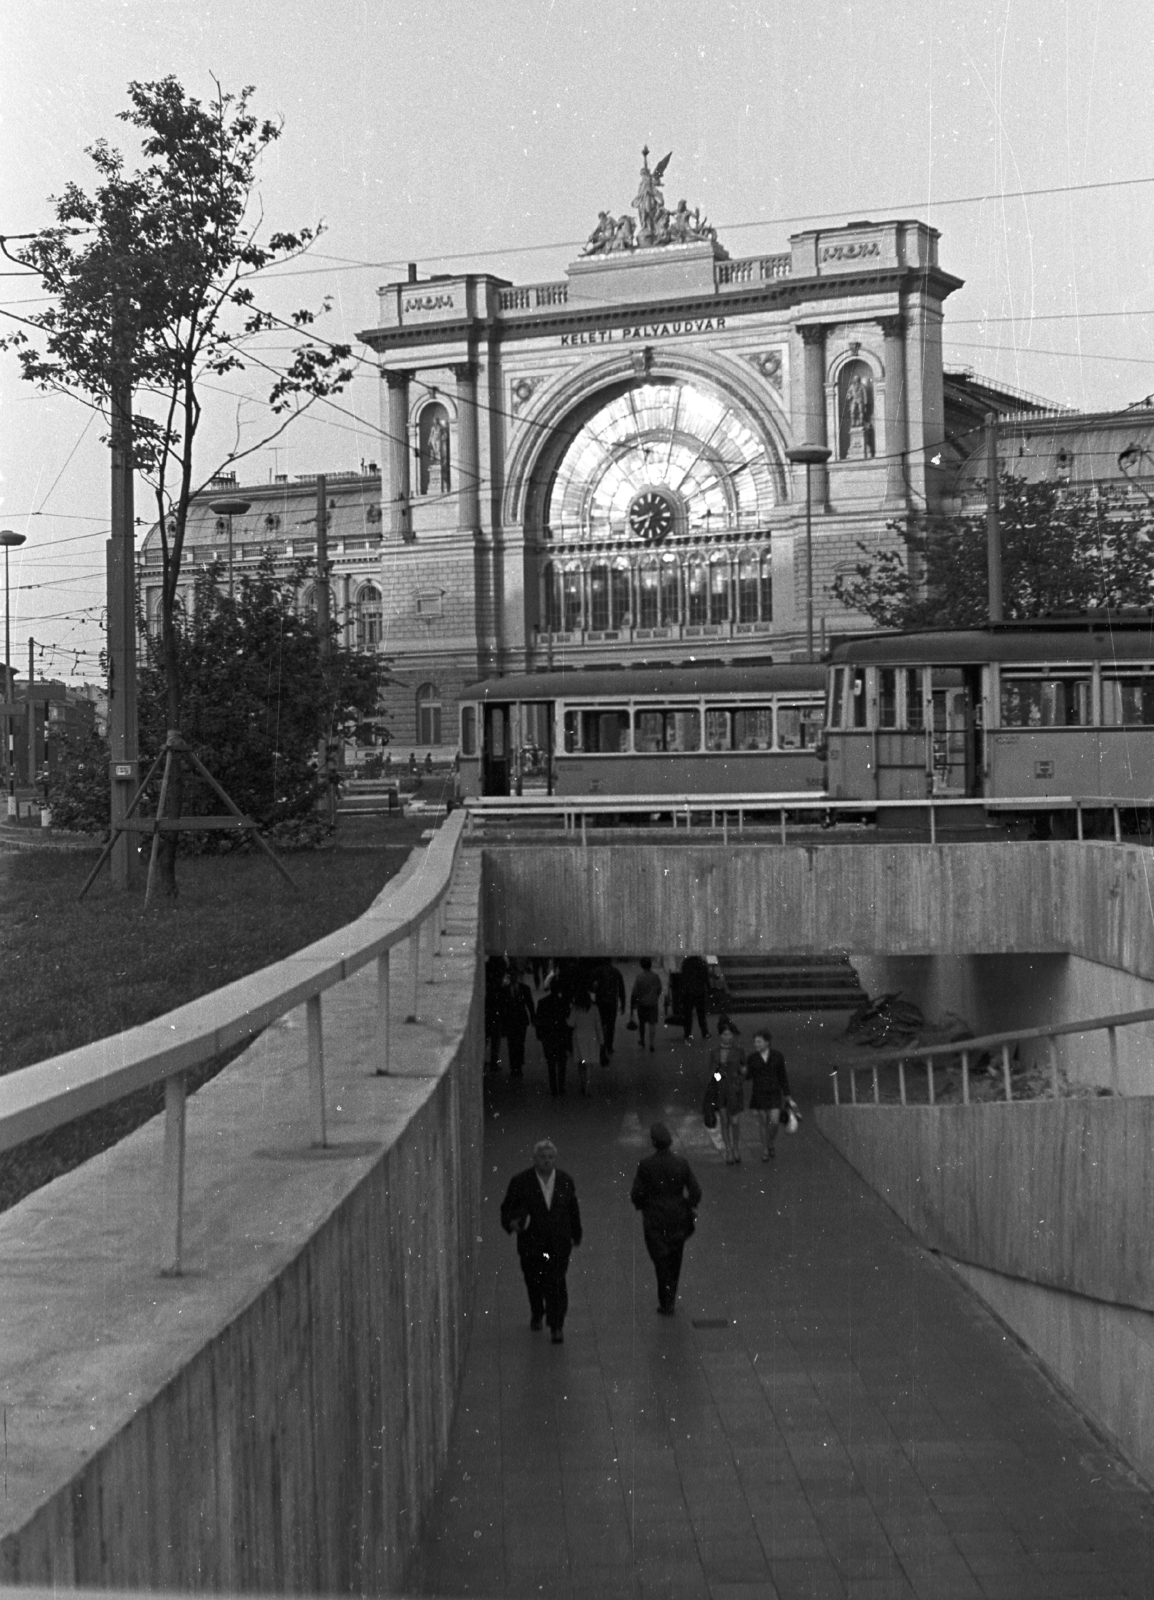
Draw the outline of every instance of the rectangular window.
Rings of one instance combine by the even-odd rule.
[[[663,562],[661,568],[661,626],[678,626],[681,616],[680,585],[680,567],[674,562]]]
[[[641,568],[639,579],[639,599],[640,613],[639,626],[646,628],[652,628],[659,625],[659,576],[656,568],[651,566]]]
[[[743,707],[733,713],[733,748],[740,750],[769,750],[773,743],[773,714],[771,707]]]
[[[569,632],[582,631],[582,575],[580,571],[568,571],[563,574],[563,613],[564,631]]]
[[[786,750],[807,750],[815,748],[819,742],[824,722],[824,708],[821,704],[809,703],[795,705],[779,704],[777,712],[777,747]]]
[[[623,709],[600,709],[566,710],[564,717],[565,749],[567,753],[621,753],[629,750],[629,711]]]
[[[834,728],[841,728],[845,701],[845,681],[846,669],[838,668],[832,672],[832,679],[830,713],[830,725]]]
[[[441,705],[421,705],[418,709],[418,744],[422,746],[441,745]]]
[[[731,719],[732,713],[726,710],[712,708],[705,711],[705,750],[715,752],[727,751],[732,748]]]
[[[609,598],[608,569],[602,565],[590,569],[590,626],[593,631],[605,631],[609,626]]]
[[[711,625],[723,625],[729,621],[729,577],[728,564],[724,562],[711,563],[710,576],[709,619]]]
[[[631,610],[630,575],[628,568],[614,567],[611,571],[611,602],[610,625],[614,630],[626,625]]]
[[[638,753],[685,752],[700,750],[701,745],[701,713],[696,709],[656,709],[636,712],[634,716],[634,750]]]
[[[903,669],[905,701],[905,727],[913,731],[923,730],[925,724],[923,694],[920,669],[914,668]]]
[[[1154,672],[1122,676],[1102,675],[1102,722],[1107,725],[1154,726]]]
[[[1061,676],[1007,676],[1003,673],[1001,693],[1001,722],[1004,727],[1038,727],[1089,726],[1091,722],[1091,681],[1089,677]]]
[[[476,708],[470,704],[461,707],[461,719],[460,723],[461,737],[461,752],[463,756],[476,756]]]
[[[745,565],[739,569],[738,586],[738,621],[745,623],[753,623],[758,621],[758,602],[759,594],[758,571],[757,566]]]
[[[866,676],[864,670],[849,669],[850,681],[849,725],[854,728],[865,728],[867,723]]]
[[[708,603],[706,570],[701,564],[689,566],[687,576],[687,621],[689,625],[704,625],[708,618]]]
[[[894,668],[880,668],[879,673],[879,727],[892,729],[898,727],[898,700],[897,695],[898,671]]]

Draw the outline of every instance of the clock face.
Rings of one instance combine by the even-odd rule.
[[[631,532],[649,544],[660,543],[673,532],[674,524],[674,507],[662,493],[650,490],[639,494],[629,509],[628,519]]]

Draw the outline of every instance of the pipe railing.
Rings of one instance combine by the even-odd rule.
[[[166,1090],[162,1184],[162,1271],[167,1275],[181,1274],[187,1073],[250,1040],[275,1020],[304,1003],[307,1019],[309,1127],[313,1147],[327,1146],[322,996],[371,962],[377,965],[376,1073],[390,1074],[391,951],[407,942],[411,997],[406,1021],[419,1021],[423,945],[431,983],[434,979],[467,816],[455,812],[434,834],[416,871],[354,922],[286,958],[147,1023],[0,1077],[0,1153],[115,1101],[137,1089],[163,1081]]]
[[[1111,1087],[1118,1092],[1117,1029],[1154,1020],[1154,1007],[1061,1024],[1049,1024],[930,1045],[920,1045],[915,1041],[837,1064],[831,1074],[834,1103],[841,1105],[840,1073],[848,1072],[850,1104],[881,1105],[879,1067],[891,1062],[897,1065],[900,1105],[908,1105],[906,1077],[907,1063],[921,1063],[926,1069],[927,1104],[935,1105],[934,1062],[943,1057],[962,1060],[962,1104],[970,1104],[970,1062],[974,1055],[1000,1053],[1004,1102],[1014,1101],[1010,1060],[1014,1046],[1021,1042],[1044,1041],[1048,1049],[1052,1095],[1061,1096],[1056,1039],[1068,1035],[1107,1031],[1111,1069]],[[864,1071],[870,1074],[872,1092],[867,1100],[858,1100],[857,1076]]]
[[[557,818],[566,830],[580,828],[584,843],[586,818],[596,816],[658,814],[671,816],[673,827],[690,826],[694,817],[710,817],[710,826],[728,835],[730,817],[734,817],[738,834],[743,832],[750,813],[777,813],[780,838],[785,843],[788,815],[801,815],[824,820],[873,814],[879,821],[886,811],[926,811],[931,845],[937,842],[938,815],[949,810],[982,808],[993,814],[1046,811],[1073,811],[1076,816],[1076,839],[1084,841],[1084,812],[1112,812],[1114,841],[1122,842],[1121,812],[1154,809],[1154,803],[1118,797],[1068,796],[1042,796],[1026,798],[939,797],[893,800],[866,799],[836,800],[807,791],[785,792],[545,795],[465,797],[463,804],[473,818],[509,821],[530,818]]]

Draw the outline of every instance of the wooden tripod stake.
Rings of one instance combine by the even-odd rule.
[[[77,896],[78,900],[83,898],[113,850],[120,836],[125,833],[152,834],[152,843],[144,904],[146,908],[152,891],[159,850],[159,837],[162,832],[213,831],[220,829],[239,829],[249,832],[290,887],[299,892],[299,887],[266,840],[261,836],[256,823],[244,815],[177,730],[169,730],[164,747],[155,759],[127,809],[123,822],[115,827],[100,856]],[[185,759],[225,804],[231,816],[193,816],[170,819],[163,815],[174,760]],[[137,806],[163,761],[164,765],[157,815],[149,821],[136,817]]]

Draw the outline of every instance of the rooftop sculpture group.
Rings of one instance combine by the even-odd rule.
[[[628,213],[616,218],[606,211],[600,211],[597,224],[581,253],[586,256],[628,251],[641,248],[705,241],[716,244],[716,229],[703,219],[698,207],[691,213],[685,200],[680,200],[672,213],[665,205],[662,183],[672,152],[666,155],[651,171],[648,165],[648,146],[643,148],[643,161],[638,192],[632,204],[638,215],[637,223]]]

